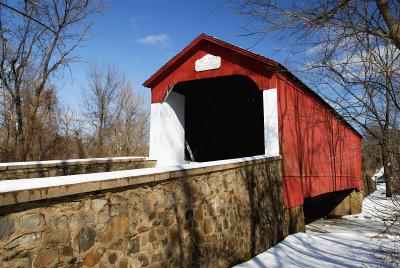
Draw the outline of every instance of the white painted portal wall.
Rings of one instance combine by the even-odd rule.
[[[157,160],[157,166],[163,166],[184,164],[185,162],[184,158],[185,150],[185,132],[184,119],[185,97],[178,93],[171,91],[166,100],[160,103],[151,104],[150,138],[149,157]]]
[[[184,117],[185,97],[178,93],[171,91],[166,100],[161,103],[156,103],[151,105],[150,138],[150,158],[157,160],[157,166],[163,166],[184,164],[185,144],[185,132]],[[269,157],[275,156],[279,156],[279,142],[278,119],[277,89],[263,90],[264,131],[265,143],[265,155]]]
[[[278,114],[277,93],[277,89],[263,90],[263,99],[264,121],[264,126],[265,148],[265,155],[269,157],[275,156],[279,156],[279,145]]]

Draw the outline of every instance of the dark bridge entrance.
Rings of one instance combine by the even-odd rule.
[[[237,75],[233,75],[178,83],[173,90],[185,96],[185,138],[191,150],[195,161],[199,162],[234,158],[264,154],[264,129],[263,106],[263,95],[256,84],[248,77]],[[186,159],[191,161],[191,156],[186,148]]]

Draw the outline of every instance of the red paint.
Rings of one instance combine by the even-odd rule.
[[[304,197],[311,197],[330,192],[354,188],[362,189],[361,172],[361,136],[346,122],[323,100],[315,93],[276,62],[206,35],[202,34],[145,82],[143,85],[152,89],[152,103],[158,103],[162,101],[168,89],[180,82],[192,80],[231,75],[243,75],[252,79],[258,86],[260,90],[277,88],[278,94],[278,106],[280,153],[283,157],[283,187],[285,207],[294,207],[303,204]],[[200,72],[195,72],[195,61],[207,54],[221,57],[221,65],[219,69]]]
[[[326,104],[320,101],[312,94],[283,75],[278,74],[278,105],[280,152],[283,156],[283,183],[285,202],[286,207],[293,207],[302,204],[305,197],[313,197],[325,193],[353,188],[362,189],[361,172],[361,137],[347,125],[341,122]]]
[[[198,79],[210,78],[219,76],[236,75],[242,75],[247,76],[253,80],[258,86],[262,90],[276,87],[276,82],[273,76],[273,71],[268,69],[277,68],[277,63],[268,59],[232,45],[202,34],[183,50],[172,59],[142,85],[152,89],[152,103],[158,103],[162,101],[168,89],[180,82]],[[221,67],[218,69],[199,72],[195,72],[195,61],[206,55],[210,54],[221,57]]]

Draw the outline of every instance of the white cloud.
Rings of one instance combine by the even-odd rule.
[[[145,44],[156,45],[164,47],[169,43],[170,39],[168,35],[166,34],[161,34],[159,35],[150,35],[148,36],[137,40],[137,42],[141,44]]]

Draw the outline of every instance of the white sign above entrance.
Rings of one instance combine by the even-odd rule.
[[[220,68],[221,64],[221,57],[212,55],[210,54],[208,54],[206,55],[200,59],[196,60],[195,65],[195,71],[198,72],[216,69]]]

